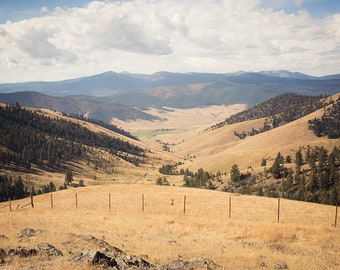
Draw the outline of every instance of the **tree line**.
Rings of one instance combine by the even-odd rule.
[[[236,164],[233,165],[230,171],[231,182],[229,186],[225,187],[225,191],[253,195],[257,195],[271,197],[280,197],[297,200],[326,204],[335,204],[340,201],[340,149],[336,147],[329,153],[325,148],[316,146],[314,147],[307,146],[305,150],[300,148],[296,151],[294,159],[288,155],[285,158],[279,151],[271,167],[265,169],[263,173],[255,174],[254,175],[247,171],[247,173],[241,173]],[[276,181],[271,184],[262,184],[265,180],[270,178],[270,174]],[[266,160],[262,159],[261,166],[266,166]]]
[[[233,115],[221,122],[211,127],[211,129],[214,129],[222,127],[226,125],[263,118],[265,118],[263,126],[257,130],[253,128],[250,132],[236,132],[233,134],[241,139],[264,132],[296,120],[317,110],[324,108],[328,105],[335,103],[331,98],[328,102],[325,96],[308,96],[288,93],[270,99],[251,108]]]
[[[63,161],[82,158],[87,147],[93,147],[105,150],[112,154],[138,165],[142,160],[145,155],[143,149],[129,142],[100,133],[93,132],[86,128],[69,120],[47,117],[35,112],[22,108],[18,103],[14,105],[8,105],[0,108],[0,121],[2,129],[0,136],[0,144],[3,146],[0,151],[0,159],[4,165],[16,164],[30,171],[32,163],[41,166],[57,169],[57,168],[66,169],[61,166]]]
[[[66,116],[77,119],[87,122],[92,123],[98,126],[100,126],[117,133],[135,140],[138,140],[138,138],[134,136],[130,133],[124,130],[119,128],[116,126],[103,121],[98,119],[85,117],[82,115],[81,115],[74,113],[69,114],[63,113],[64,116]]]
[[[315,118],[311,120],[308,121],[309,129],[313,131],[315,135],[319,137],[323,136],[327,136],[330,139],[335,139],[340,138],[340,97],[339,97],[336,102],[332,104],[329,108],[325,108],[323,115],[321,118]]]

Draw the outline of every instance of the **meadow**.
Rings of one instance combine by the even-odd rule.
[[[288,269],[338,269],[340,265],[340,232],[339,225],[335,226],[335,206],[321,205],[280,199],[280,219],[278,223],[278,199],[241,195],[215,191],[168,186],[140,185],[108,185],[64,190],[53,193],[53,210],[51,203],[51,193],[34,197],[34,209],[29,205],[22,207],[30,202],[29,198],[11,202],[12,212],[10,212],[6,202],[0,204],[0,233],[9,238],[0,238],[0,248],[20,246],[31,247],[40,242],[49,242],[65,254],[74,253],[84,248],[83,244],[74,243],[72,250],[67,249],[63,243],[70,241],[70,233],[78,235],[90,235],[103,240],[129,254],[137,255],[154,264],[163,264],[175,259],[206,258],[212,259],[221,269],[273,269],[274,265],[281,263],[287,265]],[[66,267],[77,269],[85,269],[65,256],[53,262],[44,261],[38,258],[12,260],[11,265],[4,265],[2,269],[20,269],[32,265],[39,269],[58,269]],[[17,235],[20,230],[27,227],[43,230],[49,232],[37,235],[23,242]],[[229,210],[231,199],[231,213]]]

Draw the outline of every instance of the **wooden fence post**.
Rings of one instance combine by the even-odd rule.
[[[77,193],[76,192],[75,196],[76,210],[78,208],[78,204]]]
[[[186,195],[184,195],[183,209],[183,212],[185,216],[186,210]]]
[[[12,212],[11,204],[11,200],[12,199],[8,198],[9,204],[9,211]]]
[[[31,205],[33,209],[34,207],[34,205],[33,196],[31,196]]]
[[[231,217],[231,200],[232,200],[230,196],[229,199],[229,216],[228,214],[230,220]]]
[[[142,194],[142,210],[144,213],[144,194]]]
[[[277,219],[278,224],[280,221],[280,198],[278,198],[278,206]]]
[[[338,200],[336,204],[335,219],[334,225],[336,228],[337,224],[337,220],[338,210],[339,202]]]
[[[111,195],[109,192],[109,212],[111,212]]]
[[[51,192],[50,196],[51,208],[52,210],[53,208],[53,195]]]

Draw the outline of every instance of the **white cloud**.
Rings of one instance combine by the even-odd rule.
[[[21,69],[27,78],[31,74],[32,79],[56,79],[94,73],[109,70],[148,73],[164,70],[184,72],[188,71],[229,72],[241,70],[289,69],[316,75],[320,74],[338,72],[340,57],[335,57],[330,61],[327,52],[332,52],[332,56],[338,56],[340,40],[340,14],[335,14],[323,19],[314,19],[305,11],[300,11],[295,14],[288,14],[283,11],[275,11],[258,7],[261,1],[253,0],[232,0],[170,1],[135,0],[131,1],[92,2],[85,8],[56,9],[49,12],[43,17],[0,25],[0,72],[7,74],[7,80],[22,80],[15,77]],[[291,0],[290,4],[301,5],[303,1]],[[37,77],[43,73],[45,78]]]

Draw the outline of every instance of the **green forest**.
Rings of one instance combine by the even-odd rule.
[[[314,119],[309,122],[309,128],[314,131],[317,136],[327,136],[332,139],[340,137],[340,129],[339,125],[340,113],[340,100],[332,100],[329,96],[329,99],[323,96],[306,96],[294,94],[284,94],[268,100],[249,109],[238,113],[231,116],[224,121],[212,126],[211,129],[219,128],[229,124],[233,124],[241,122],[263,118],[266,118],[262,128],[258,129],[259,130],[253,128],[250,132],[236,132],[233,134],[241,139],[244,139],[248,136],[252,136],[278,127],[298,119],[324,107],[324,116],[320,119]]]
[[[278,153],[271,167],[267,168],[267,160],[263,158],[261,165],[264,168],[262,173],[252,173],[251,166],[247,172],[241,173],[237,164],[233,164],[229,172],[213,174],[208,172],[201,168],[194,172],[182,168],[178,170],[178,166],[184,164],[177,164],[173,165],[169,164],[162,165],[158,172],[167,175],[183,175],[184,186],[199,188],[214,189],[222,185],[223,181],[229,173],[230,179],[229,183],[223,186],[223,191],[242,194],[263,196],[270,197],[280,197],[289,199],[333,205],[340,201],[340,149],[336,147],[330,152],[322,147],[308,147],[298,149],[294,157],[288,156],[285,157]],[[272,178],[276,179],[275,183],[269,184],[265,181]]]
[[[27,172],[34,173],[36,168],[54,172],[65,172],[69,161],[85,160],[89,163],[89,155],[95,159],[93,148],[106,151],[112,155],[123,159],[137,166],[142,163],[145,157],[145,150],[129,142],[100,133],[94,132],[72,121],[59,118],[53,118],[44,116],[37,111],[34,112],[23,108],[18,104],[0,107],[0,124],[1,128],[0,139],[0,164],[1,168],[22,172]],[[20,177],[14,179],[9,175],[2,175],[0,178],[0,196],[2,199],[15,198],[20,198],[33,192],[23,189],[23,183]],[[52,185],[49,185],[46,191],[53,189]]]

